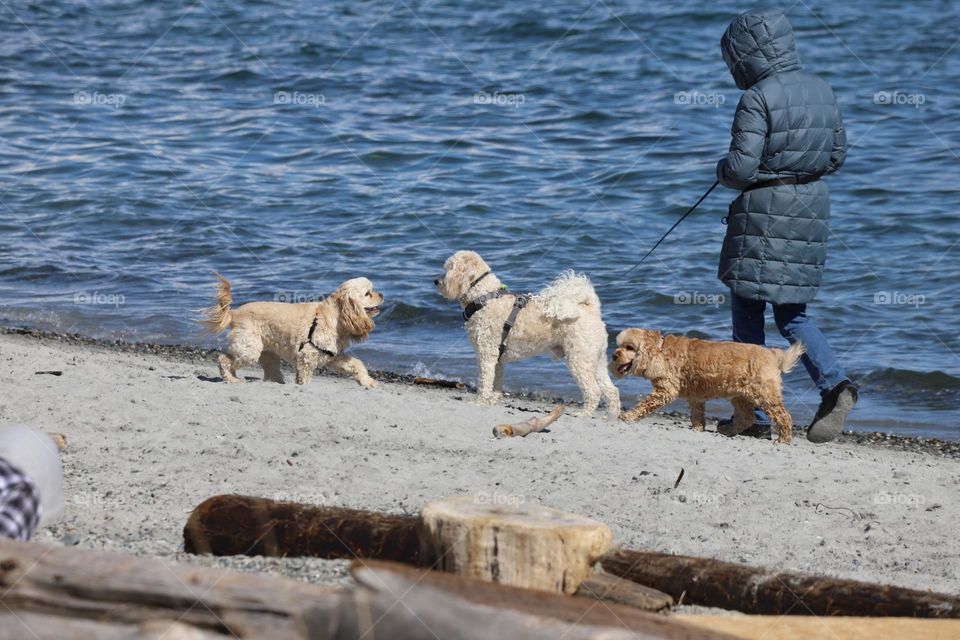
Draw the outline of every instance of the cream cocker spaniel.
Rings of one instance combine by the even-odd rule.
[[[231,310],[231,287],[227,279],[217,274],[219,280],[216,304],[208,309],[203,324],[210,333],[220,333],[230,328],[227,348],[219,357],[219,368],[224,381],[234,383],[243,382],[236,374],[238,369],[259,362],[264,372],[263,380],[284,383],[281,360],[295,366],[297,384],[308,384],[313,371],[319,367],[325,367],[351,376],[365,388],[377,387],[361,361],[343,352],[351,343],[363,341],[374,328],[373,318],[378,314],[383,295],[374,291],[371,281],[365,278],[355,278],[345,282],[332,294],[321,302],[293,303],[271,302],[252,302]]]

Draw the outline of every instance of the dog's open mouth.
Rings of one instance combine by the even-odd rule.
[[[632,365],[633,365],[633,361],[628,361],[628,362],[621,364],[616,367],[616,372],[619,377],[625,376],[629,371]]]
[[[372,317],[373,316],[377,315],[380,311],[380,307],[379,305],[377,306],[369,307],[365,307],[365,311],[367,315]]]

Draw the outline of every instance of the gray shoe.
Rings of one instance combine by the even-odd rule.
[[[823,395],[820,406],[808,430],[807,435],[808,440],[815,443],[822,443],[834,440],[841,435],[846,417],[858,401],[858,390],[849,380],[845,380]]]

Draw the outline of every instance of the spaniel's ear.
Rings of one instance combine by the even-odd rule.
[[[667,365],[661,350],[661,332],[649,330],[644,330],[642,342],[640,349],[643,354],[643,366],[644,376],[649,379],[653,379],[661,377],[665,375],[667,370]]]
[[[346,290],[339,290],[332,294],[338,306],[340,321],[349,335],[356,340],[364,340],[374,328],[374,322],[367,314],[362,304]]]

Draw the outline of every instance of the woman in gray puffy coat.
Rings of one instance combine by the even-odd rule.
[[[857,391],[844,372],[826,340],[806,311],[806,304],[815,297],[821,281],[827,250],[829,207],[829,190],[821,178],[841,168],[846,155],[846,137],[833,91],[823,79],[802,72],[795,45],[792,27],[784,14],[772,13],[743,13],[730,24],[721,40],[722,55],[739,89],[744,91],[736,110],[729,153],[717,164],[717,177],[722,185],[742,192],[730,205],[718,276],[730,289],[734,341],[764,345],[764,314],[766,303],[771,303],[777,328],[790,343],[801,341],[806,348],[803,364],[821,392],[822,402],[808,432],[808,439],[819,443],[839,436],[846,416],[857,400]],[[769,426],[769,418],[756,409],[757,426]]]

